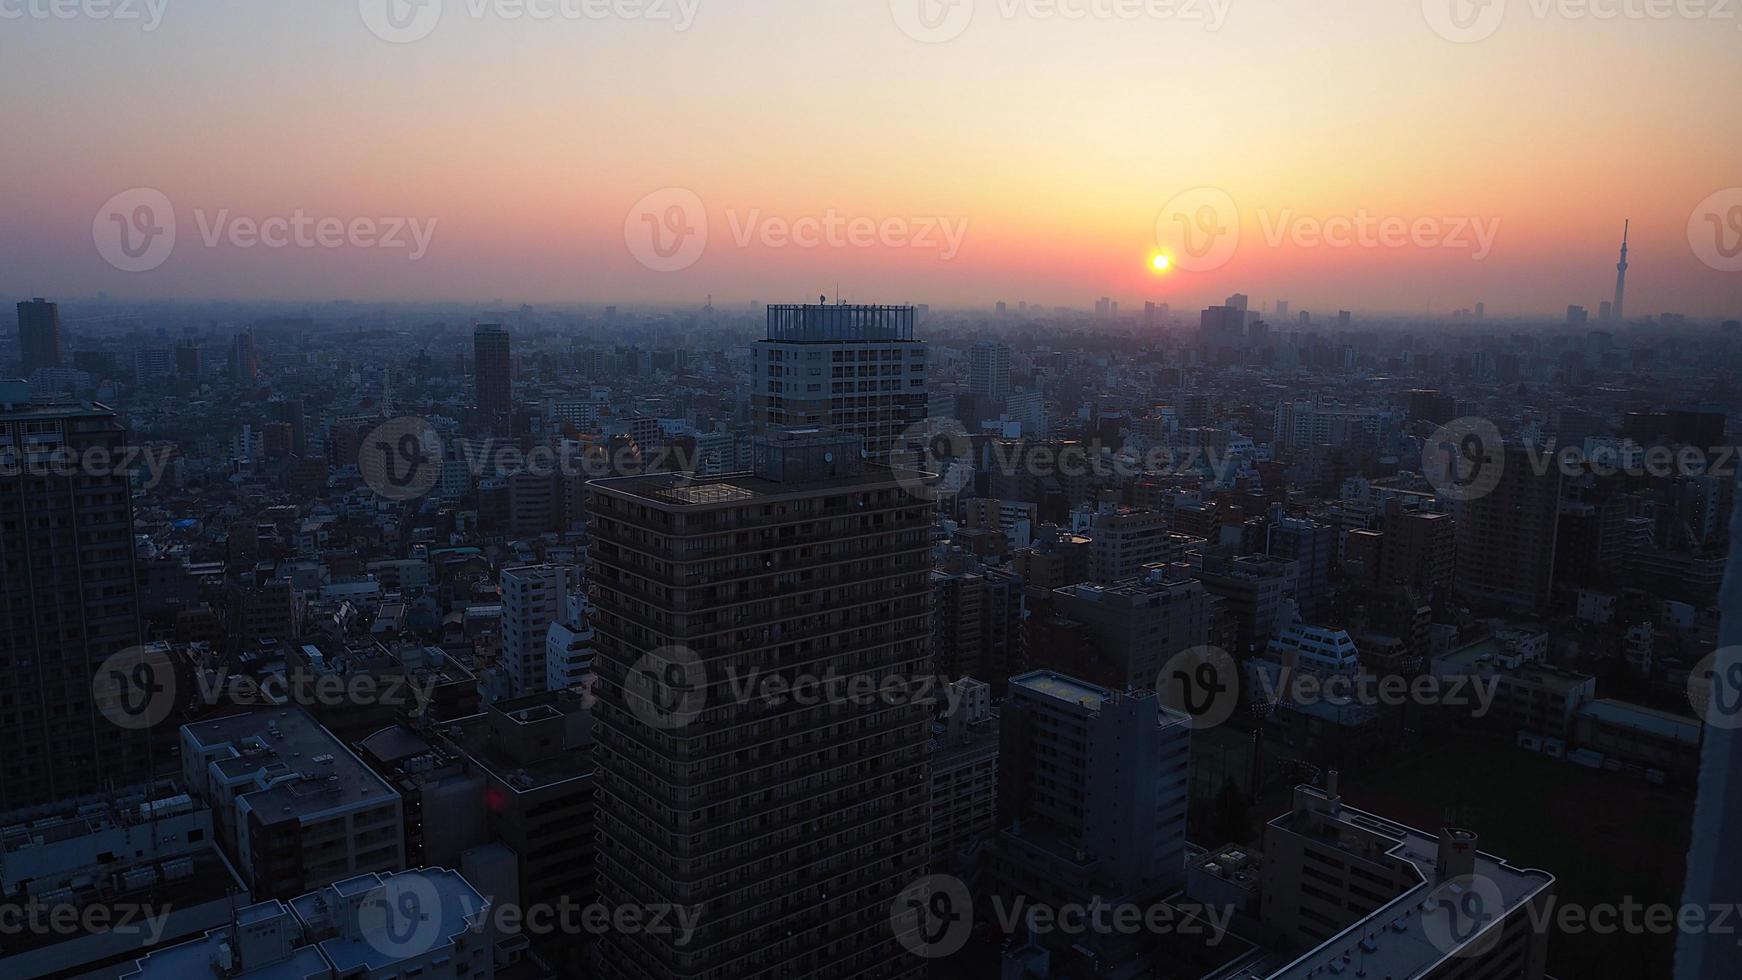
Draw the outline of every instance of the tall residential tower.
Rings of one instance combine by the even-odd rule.
[[[601,480],[591,484],[593,624],[596,628],[599,884],[605,906],[693,908],[699,924],[694,937],[616,932],[601,939],[604,976],[624,978],[887,978],[919,976],[923,965],[904,953],[890,924],[890,905],[902,888],[923,874],[930,856],[929,755],[934,705],[912,697],[865,695],[863,684],[931,675],[929,545],[932,507],[915,492],[924,475],[861,461],[858,440],[812,430],[783,432],[757,443],[757,474],[700,480],[667,474]],[[834,677],[840,683],[808,688],[804,682]]]

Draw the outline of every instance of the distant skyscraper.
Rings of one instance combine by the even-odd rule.
[[[129,477],[125,472],[59,472],[51,465],[39,476],[20,472],[21,467],[44,464],[62,446],[81,457],[100,447],[114,460],[124,457],[127,436],[111,410],[101,404],[30,406],[26,384],[0,381],[0,461],[0,525],[0,706],[0,733],[8,750],[0,760],[0,811],[64,799],[145,778],[149,774],[147,733],[124,728],[99,713],[92,682],[106,658],[140,644]]]
[[[1276,320],[1280,323],[1284,323],[1288,319],[1290,310],[1290,301],[1286,300],[1278,300],[1276,303]]]
[[[1588,322],[1588,312],[1585,307],[1577,305],[1570,305],[1567,307],[1566,320],[1567,324],[1572,325],[1582,325]]]
[[[253,332],[249,330],[238,333],[234,337],[231,356],[231,367],[232,377],[239,383],[250,383],[257,379],[259,374],[258,355]]]
[[[819,703],[760,687],[745,696],[732,681],[761,674],[787,682],[838,677],[848,692],[856,679],[928,677],[932,672],[929,532],[934,506],[916,495],[916,479],[861,460],[858,439],[787,431],[757,442],[757,476],[712,481],[655,475],[593,481],[590,505],[597,682],[595,717],[599,889],[605,907],[674,907],[703,909],[696,934],[680,946],[672,935],[618,930],[601,938],[603,976],[614,978],[816,977],[903,978],[924,975],[917,959],[904,954],[890,925],[890,905],[902,889],[923,875],[930,856],[929,763],[933,706],[903,697],[824,695]],[[725,563],[755,566],[726,582]]]
[[[975,345],[970,352],[970,388],[973,393],[994,403],[1004,401],[1009,393],[1011,350],[1009,346],[993,342]]]
[[[1474,313],[1475,320],[1483,320],[1485,317],[1485,302],[1479,302],[1475,304]]]
[[[755,345],[752,358],[752,411],[755,434],[768,434],[786,427],[826,427],[860,437],[871,456],[881,458],[893,450],[901,433],[927,419],[929,412],[927,345],[914,339],[915,309],[907,306],[776,306],[767,308],[767,338]]]
[[[62,357],[62,339],[58,305],[36,297],[30,301],[17,303],[17,314],[19,326],[22,373],[25,378],[38,368],[59,367]]]
[[[474,335],[474,375],[476,407],[481,414],[497,418],[506,418],[512,414],[512,359],[510,334],[502,325],[482,324],[477,326]]]
[[[181,380],[197,382],[203,372],[202,351],[198,344],[191,340],[184,340],[175,346],[174,353],[176,373]]]
[[[1617,277],[1612,312],[1614,319],[1621,320],[1625,318],[1625,309],[1624,305],[1626,276],[1628,269],[1628,234],[1630,230],[1630,218],[1624,225],[1624,235],[1617,267]]]

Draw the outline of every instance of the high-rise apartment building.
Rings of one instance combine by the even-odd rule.
[[[1330,576],[1336,552],[1336,529],[1330,525],[1305,517],[1282,517],[1279,504],[1274,510],[1271,525],[1267,528],[1268,541],[1266,551],[1270,555],[1294,561],[1297,566],[1296,598],[1303,611],[1310,615],[1316,612],[1328,598],[1331,589]]]
[[[934,704],[852,695],[856,679],[930,675],[929,504],[916,491],[924,475],[861,461],[859,439],[813,430],[778,433],[757,443],[755,475],[698,480],[663,474],[601,480],[591,483],[593,624],[596,630],[599,883],[606,906],[678,905],[699,910],[699,931],[681,946],[669,936],[615,933],[602,939],[602,967],[611,978],[916,977],[921,964],[905,956],[890,925],[889,903],[924,870],[931,855],[928,764]],[[844,679],[831,696],[786,697],[786,685],[833,676]],[[850,345],[830,345],[822,353],[856,353]]]
[[[505,419],[512,414],[512,365],[511,336],[504,326],[493,324],[479,324],[474,331],[474,377],[476,406],[480,414],[498,419]]]
[[[552,625],[563,620],[572,572],[568,566],[547,564],[504,569],[500,577],[502,604],[502,658],[513,696],[517,698],[549,690],[548,635]]]
[[[1190,796],[1190,717],[1166,707],[1148,688],[1123,693],[1049,671],[1039,671],[1012,678],[1000,723],[999,788],[999,836],[991,865],[998,893],[1055,908],[1098,900],[1113,908],[1128,904],[1147,906],[1175,892],[1184,884],[1187,810]],[[1097,946],[1098,959],[1114,963],[1135,954],[1133,936],[1100,934],[1050,938]]]
[[[756,434],[766,434],[785,427],[825,427],[862,438],[869,457],[881,460],[897,449],[898,436],[928,419],[928,357],[926,344],[914,339],[915,309],[907,306],[770,306],[767,311],[767,338],[756,345],[752,355],[752,413]]]
[[[99,711],[93,689],[93,680],[106,659],[140,643],[130,486],[127,473],[99,461],[124,459],[127,438],[113,411],[98,403],[32,406],[24,381],[0,381],[0,735],[8,749],[0,760],[0,810],[10,810],[144,780],[149,771],[150,732],[119,726]]]
[[[1522,446],[1511,442],[1505,447],[1503,462],[1494,459],[1489,465],[1501,467],[1500,477],[1491,491],[1456,504],[1456,560],[1455,589],[1467,599],[1492,602],[1524,611],[1546,607],[1552,593],[1562,475],[1559,466],[1550,465],[1537,472],[1529,452]]]
[[[1451,515],[1421,511],[1399,511],[1385,516],[1378,558],[1377,579],[1380,585],[1391,587],[1408,587],[1417,590],[1425,600],[1450,588],[1456,567],[1456,521]]]
[[[1010,389],[1011,349],[1008,345],[992,342],[977,344],[970,350],[970,390],[976,395],[993,403],[1003,402],[1008,396]]]
[[[49,302],[42,298],[17,303],[22,375],[28,377],[36,369],[58,367],[62,362],[62,347],[61,324],[57,303]]]

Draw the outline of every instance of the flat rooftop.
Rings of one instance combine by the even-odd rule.
[[[238,794],[267,823],[307,815],[362,802],[387,802],[398,795],[340,741],[299,707],[262,709],[184,726],[184,740],[191,739],[198,751],[214,751],[226,746],[235,754],[216,758],[212,764],[228,778],[242,778],[258,773],[257,779],[268,780],[294,774],[301,777],[267,788]]]
[[[1020,688],[1053,701],[1097,711],[1107,701],[1114,697],[1114,692],[1052,671],[1036,671],[1009,679],[1010,688]]]
[[[802,482],[782,482],[747,473],[700,478],[687,474],[654,474],[592,480],[588,486],[604,491],[640,498],[660,505],[696,507],[725,506],[758,499],[811,494],[821,490],[837,491],[891,485],[904,478],[916,482],[933,480],[932,475],[917,470],[893,468],[866,462],[864,473],[820,481]]]
[[[1415,869],[1419,883],[1281,969],[1269,975],[1269,980],[1317,978],[1342,974],[1402,978],[1419,976],[1436,964],[1451,958],[1458,948],[1483,937],[1480,932],[1448,951],[1432,941],[1427,930],[1430,921],[1442,920],[1449,914],[1441,908],[1427,909],[1427,899],[1438,887],[1436,867],[1439,837],[1340,803],[1333,811],[1324,814],[1346,830],[1382,841],[1383,853],[1403,859]],[[1493,855],[1478,851],[1474,873],[1494,883],[1509,914],[1554,884],[1553,876],[1541,871],[1517,868]],[[1293,810],[1270,823],[1300,833],[1308,832],[1299,825],[1306,815]],[[1301,786],[1297,791],[1330,800],[1322,789]],[[1449,936],[1457,932],[1448,925],[1435,927]]]

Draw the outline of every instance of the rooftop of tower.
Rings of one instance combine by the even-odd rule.
[[[767,341],[783,343],[828,343],[913,342],[917,309],[911,306],[865,305],[770,305],[767,309]]]

